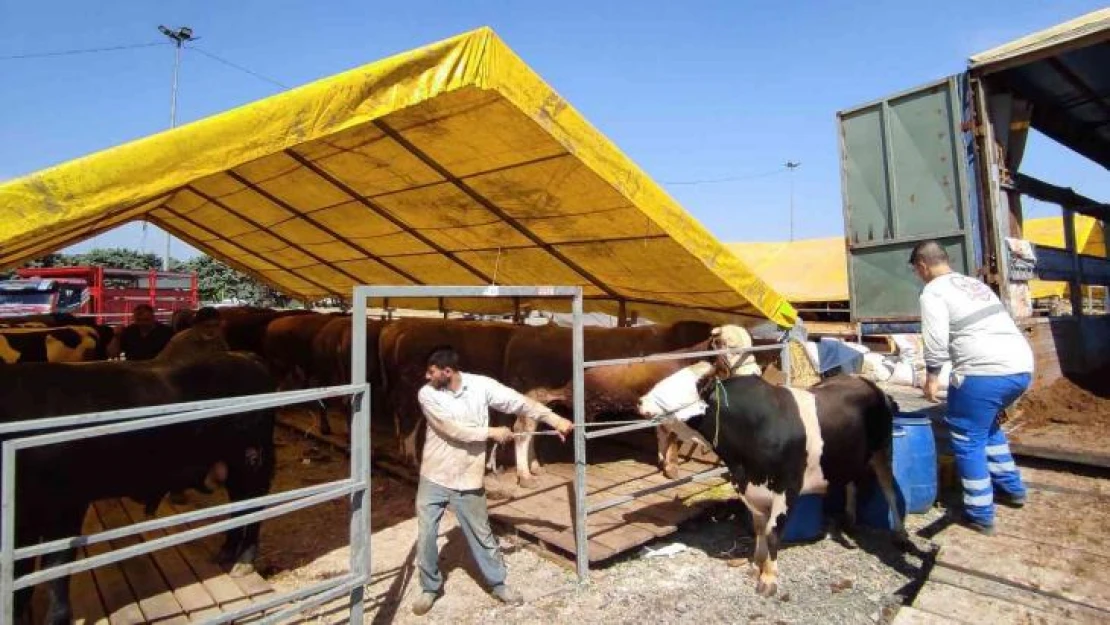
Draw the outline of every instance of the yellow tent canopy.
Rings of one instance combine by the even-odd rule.
[[[526,285],[537,284],[582,285],[588,310],[615,313],[621,300],[648,319],[695,318],[751,324],[768,318],[783,327],[794,324],[795,311],[529,68],[487,27],[296,88],[215,116],[65,163],[0,185],[0,268],[7,268],[137,219],[156,224],[197,248],[297,298],[349,297],[354,285]],[[498,312],[513,308],[511,302],[450,300],[443,305],[455,311]],[[439,301],[391,301],[396,307],[437,308]]]
[[[731,243],[727,245],[736,256],[792,304],[826,302],[845,302],[849,300],[849,293],[845,241],[843,236],[782,242]]]
[[[1106,257],[1105,235],[1097,219],[1082,215],[1076,215],[1074,219],[1076,235],[1076,247],[1080,254],[1102,258]],[[1064,236],[1063,221],[1060,217],[1028,219],[1023,223],[1023,235],[1025,239],[1037,244],[1062,249],[1066,247]],[[1068,283],[1030,280],[1030,294],[1033,299],[1052,297],[1065,297],[1068,291]]]

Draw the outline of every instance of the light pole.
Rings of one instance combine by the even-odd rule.
[[[794,240],[794,172],[802,163],[798,162],[786,161],[785,166],[788,170],[789,176],[790,193],[789,216],[789,239],[792,243]]]
[[[176,105],[178,86],[178,79],[182,48],[184,43],[194,39],[192,28],[185,26],[181,27],[176,30],[172,30],[161,24],[158,28],[161,33],[171,39],[175,45],[175,56],[171,96],[170,127],[174,128],[176,124]],[[163,262],[163,270],[169,271],[171,239],[170,233],[166,231],[165,252]]]

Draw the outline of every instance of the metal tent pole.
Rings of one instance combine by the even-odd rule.
[[[586,504],[586,434],[584,424],[584,357],[583,300],[581,290],[574,297],[572,305],[573,328],[572,333],[573,377],[574,442],[575,454],[575,504],[574,508],[575,522],[575,546],[577,571],[579,583],[587,583],[589,574],[589,562],[586,521],[588,512]]]

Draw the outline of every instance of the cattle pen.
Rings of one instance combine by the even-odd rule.
[[[348,594],[351,623],[361,623],[364,609],[364,586],[369,581],[370,559],[369,512],[370,500],[369,429],[369,385],[362,383],[316,389],[163,405],[0,424],[0,434],[9,437],[2,444],[2,484],[0,488],[0,622],[13,623],[14,596],[17,591],[156,551],[252,524],[334,499],[349,498],[350,569],[348,573],[295,591],[263,598],[234,609],[215,614],[203,622],[213,624],[228,623],[263,612],[262,623],[275,623]],[[17,548],[15,542],[17,453],[25,449],[223,417],[307,401],[352,395],[357,407],[352,425],[353,440],[350,478],[136,523],[84,536],[69,537]],[[67,551],[226,516],[231,518],[94,555],[15,578],[15,562]],[[353,355],[356,373],[360,356],[365,363],[365,353]],[[283,609],[277,609],[292,602],[296,605]]]
[[[786,385],[791,380],[790,339],[796,330],[785,333],[781,344],[641,356],[625,358],[586,361],[583,316],[583,291],[579,286],[490,286],[486,287],[466,286],[359,286],[354,291],[353,319],[366,319],[368,299],[469,298],[532,298],[571,299],[572,321],[572,372],[574,436],[574,463],[572,475],[559,475],[543,484],[539,490],[542,503],[523,510],[513,507],[513,501],[491,504],[491,516],[515,519],[506,523],[519,532],[573,554],[579,582],[588,582],[590,563],[605,559],[658,537],[659,532],[641,532],[631,540],[617,545],[598,544],[587,535],[589,516],[668,490],[725,476],[729,470],[698,459],[707,467],[672,480],[664,480],[654,475],[630,474],[625,471],[623,486],[637,485],[633,491],[616,493],[612,498],[589,502],[586,441],[657,427],[659,422],[646,419],[621,424],[585,423],[584,376],[586,368],[669,360],[680,360],[717,355],[779,351]],[[359,365],[354,366],[352,383],[365,378],[365,324],[354,323],[353,345],[357,345]],[[551,507],[569,503],[569,524],[556,526],[552,532],[551,522],[565,518]],[[671,529],[696,511],[687,509],[684,514],[668,515],[664,523]],[[573,484],[572,498],[563,499],[558,487],[568,482]],[[552,519],[537,519],[534,514],[541,510]],[[603,494],[615,485],[611,480],[597,494]],[[623,519],[619,521],[608,520],[608,524],[634,525]],[[586,431],[590,425],[603,426],[595,431]],[[612,470],[616,463],[609,462],[607,467]],[[524,514],[515,518],[511,511]]]

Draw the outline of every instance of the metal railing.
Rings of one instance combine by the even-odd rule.
[[[8,437],[32,431],[37,433],[3,441],[0,474],[0,622],[13,623],[14,592],[56,579],[279,516],[342,497],[350,498],[350,573],[300,590],[278,595],[207,619],[204,623],[225,623],[290,603],[295,605],[261,619],[261,623],[274,623],[348,594],[351,623],[362,623],[364,608],[364,587],[370,579],[369,454],[369,387],[365,382],[316,389],[226,398],[0,424],[0,434]],[[352,394],[356,408],[351,427],[351,447],[350,478],[155,519],[83,536],[77,536],[16,548],[15,541],[17,453],[31,448],[209,419]],[[45,569],[14,578],[14,562],[62,551],[211,519],[233,513],[237,516]],[[352,349],[353,380],[365,380],[365,339]]]

